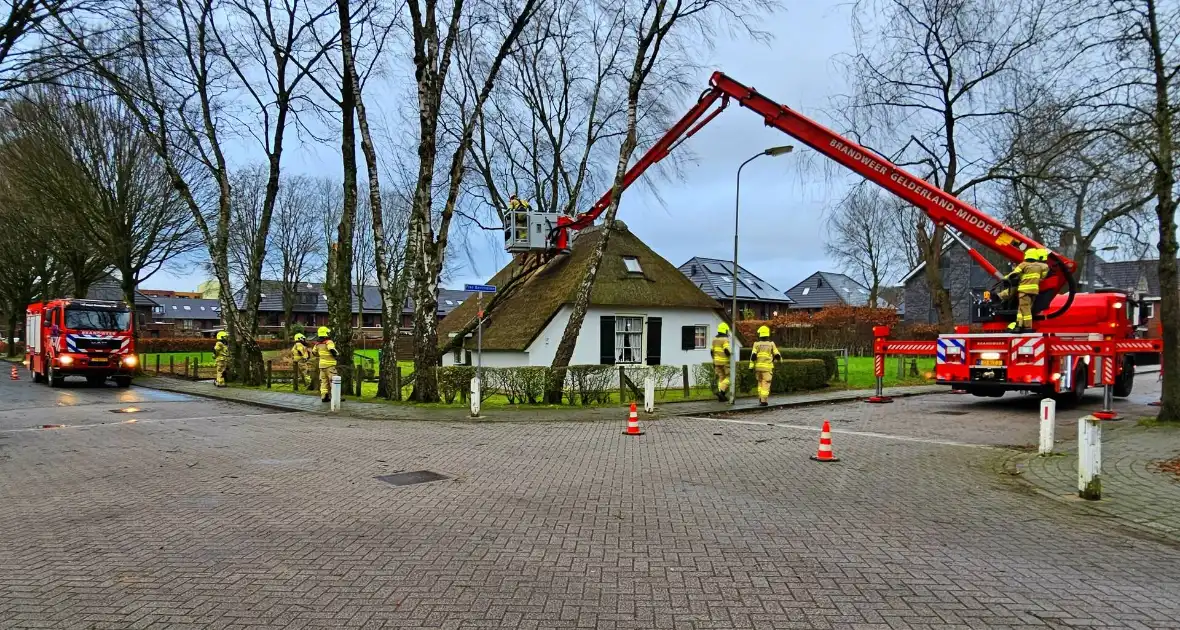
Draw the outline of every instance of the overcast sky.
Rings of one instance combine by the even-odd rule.
[[[737,167],[745,159],[771,146],[795,143],[797,152],[776,158],[764,157],[743,169],[739,263],[783,292],[817,270],[837,271],[841,266],[823,251],[827,235],[823,216],[854,178],[825,176],[819,169],[800,167],[808,160],[817,161],[812,152],[781,132],[764,126],[760,118],[748,110],[733,106],[689,141],[697,160],[685,167],[683,180],[657,182],[661,204],[648,186],[637,185],[625,194],[618,216],[632,231],[675,266],[694,256],[730,259],[733,246],[734,178]],[[791,10],[772,17],[763,26],[774,38],[771,44],[718,40],[709,67],[723,71],[767,96],[828,124],[829,98],[845,90],[844,79],[834,58],[853,49],[848,7],[821,2],[791,3]],[[465,282],[483,282],[509,261],[498,232],[472,234],[465,244],[471,251],[447,286],[460,289]],[[287,171],[320,174],[340,173],[338,151],[306,144],[284,155]],[[191,290],[204,279],[195,262],[175,265],[145,281],[143,287]],[[700,89],[706,88],[710,69],[699,76]]]

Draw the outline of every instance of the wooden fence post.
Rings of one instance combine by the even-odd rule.
[[[185,357],[183,376],[186,378],[188,378],[190,374],[189,369],[190,360],[189,357]]]
[[[155,360],[155,374],[158,376],[160,373],[160,355],[156,353]]]
[[[363,381],[365,373],[365,369],[363,363],[358,363],[354,372],[355,392],[355,396],[359,399],[362,394]]]
[[[395,400],[402,400],[402,377],[400,364],[394,367],[393,382],[393,388],[396,393],[396,397]]]
[[[687,399],[690,395],[689,369],[687,364],[682,366],[683,392],[684,398]]]
[[[293,362],[292,383],[292,392],[298,392],[301,378],[301,362]]]
[[[626,392],[626,382],[625,371],[623,366],[619,366],[618,370],[619,372],[619,381],[620,403],[624,403],[627,399]]]
[[[169,374],[174,375],[175,375],[175,371],[174,358],[171,354],[169,357]]]
[[[267,360],[266,365],[266,385],[267,389],[271,389],[272,385],[272,360]]]

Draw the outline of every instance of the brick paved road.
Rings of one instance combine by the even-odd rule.
[[[821,628],[1075,627],[1173,628],[1180,613],[1180,550],[1035,496],[994,474],[994,465],[1007,451],[843,434],[836,438],[840,464],[820,465],[806,460],[815,447],[813,432],[759,425],[685,419],[648,423],[641,439],[620,436],[621,423],[435,424],[329,419],[207,404],[210,412],[187,419],[0,433],[0,627],[210,627]],[[961,397],[933,396],[890,407],[924,423],[938,410],[970,404]],[[452,480],[393,488],[373,476],[419,468],[440,471]],[[788,420],[809,425],[816,413],[864,414],[863,404],[787,412]],[[8,400],[17,384],[0,381],[0,400]],[[25,419],[37,423],[58,412],[36,410]]]

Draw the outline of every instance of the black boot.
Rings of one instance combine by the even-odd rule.
[[[720,392],[717,392],[717,397],[720,402],[727,402],[728,398],[726,392],[722,391],[718,391]]]
[[[762,407],[768,406],[768,402],[766,401],[760,401],[759,406],[764,406]]]
[[[321,398],[321,401],[326,403],[329,402],[330,402],[330,396],[326,395]]]

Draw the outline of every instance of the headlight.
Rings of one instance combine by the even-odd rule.
[[[998,360],[1002,357],[999,352],[981,352],[981,358],[985,360]]]
[[[62,365],[72,365],[73,361],[72,357],[67,355],[63,355],[59,357],[59,363]]]
[[[1123,307],[1123,303],[1121,302],[1116,302],[1113,304],[1113,308],[1117,309],[1121,309]]]
[[[133,355],[127,355],[122,360],[123,365],[130,367],[133,367],[137,365],[137,357]]]

